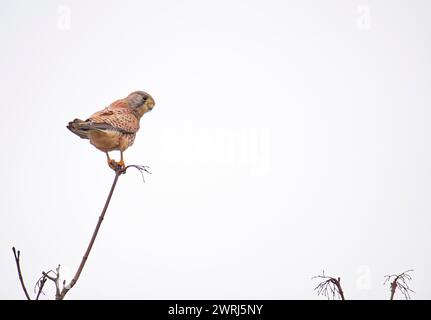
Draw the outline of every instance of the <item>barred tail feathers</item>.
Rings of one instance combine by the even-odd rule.
[[[72,132],[77,135],[81,138],[85,139],[89,139],[88,134],[90,127],[89,123],[85,121],[78,119],[76,119],[68,123],[67,128]]]

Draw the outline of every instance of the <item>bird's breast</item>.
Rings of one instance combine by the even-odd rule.
[[[100,150],[106,152],[114,150],[118,150],[120,146],[121,137],[121,133],[117,131],[109,130],[95,130],[89,132],[90,143]]]

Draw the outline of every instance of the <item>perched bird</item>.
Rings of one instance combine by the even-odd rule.
[[[89,139],[90,143],[98,149],[106,153],[109,167],[116,170],[120,167],[125,167],[123,153],[127,148],[133,144],[136,134],[139,129],[139,122],[141,117],[147,112],[152,110],[155,104],[154,100],[148,93],[141,91],[136,91],[129,94],[126,98],[115,101],[104,109],[95,113],[86,120],[76,119],[68,123],[67,128],[73,133],[84,139]],[[118,162],[110,158],[108,152],[119,149],[122,159]]]

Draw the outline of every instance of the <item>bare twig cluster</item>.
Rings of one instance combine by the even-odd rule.
[[[39,300],[41,294],[44,294],[43,289],[47,280],[52,281],[55,285],[56,290],[55,299],[58,300],[63,300],[65,296],[68,292],[77,282],[88,258],[97,236],[98,232],[107,210],[118,180],[119,176],[126,173],[127,169],[132,168],[139,170],[145,182],[143,172],[151,173],[148,166],[134,165],[130,165],[124,168],[118,166],[115,170],[115,177],[101,213],[89,244],[86,250],[79,266],[72,280],[67,285],[65,279],[61,284],[60,275],[60,264],[55,270],[49,270],[48,272],[42,271],[42,276],[37,281],[34,287],[35,296],[35,300]],[[27,299],[32,300],[26,288],[22,274],[20,262],[20,250],[17,251],[14,246],[12,249],[14,254],[19,278],[21,285]]]
[[[324,271],[323,270],[322,274],[314,277],[311,279],[322,279],[322,281],[314,288],[317,292],[318,296],[322,295],[328,298],[328,299],[332,298],[333,300],[338,299],[345,300],[344,293],[341,286],[341,281],[340,277],[337,278],[329,276],[326,276]]]
[[[409,273],[415,271],[411,269],[397,275],[394,274],[390,275],[385,275],[385,280],[383,284],[385,285],[386,283],[390,282],[390,300],[393,300],[396,290],[399,289],[399,290],[405,298],[407,300],[411,299],[410,294],[410,292],[414,292],[409,286],[408,281],[411,281],[412,279],[411,275]]]
[[[342,289],[341,284],[340,277],[337,278],[329,276],[326,276],[323,270],[322,274],[314,277],[311,279],[321,279],[321,282],[316,286],[314,290],[317,291],[318,296],[321,295],[333,300],[338,299],[345,300],[344,293]],[[391,290],[390,300],[393,300],[395,293],[397,289],[401,292],[406,299],[410,299],[410,293],[414,292],[409,286],[408,281],[412,280],[411,274],[408,274],[414,270],[408,270],[400,274],[386,275],[385,280],[383,284],[390,283],[390,292]]]

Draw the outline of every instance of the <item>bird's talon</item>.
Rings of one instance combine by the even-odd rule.
[[[111,159],[109,159],[108,162],[109,167],[115,171],[116,170],[118,165],[116,161]]]

